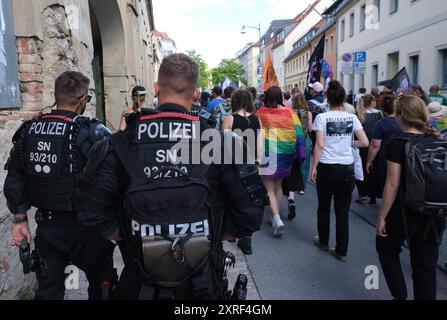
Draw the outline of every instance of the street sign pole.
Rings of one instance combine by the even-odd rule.
[[[354,98],[353,102],[355,106],[356,87],[355,82],[355,75],[365,74],[366,70],[366,51],[360,51],[362,52],[346,53],[342,55],[342,70],[343,74],[350,74],[350,81],[351,89],[353,93]]]

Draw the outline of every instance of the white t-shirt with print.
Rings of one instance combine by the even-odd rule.
[[[324,133],[324,148],[320,162],[326,164],[333,164],[350,165],[354,163],[354,158],[352,152],[352,148],[353,134],[363,128],[357,116],[343,111],[330,111],[323,114],[319,114],[316,118],[313,129],[315,131],[320,131]]]

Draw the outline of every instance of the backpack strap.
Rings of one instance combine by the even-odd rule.
[[[405,205],[404,196],[405,188],[404,184],[401,183],[399,193],[400,198],[401,214],[402,219],[403,223],[404,232],[405,240],[409,241],[410,240],[408,224],[407,213],[405,209]],[[401,136],[403,137],[397,137],[396,139],[400,140],[405,142],[405,154],[407,154],[409,150],[411,142],[410,138]]]
[[[112,135],[110,140],[118,157],[124,165],[123,166],[131,178],[133,183],[137,184],[146,182],[147,178],[142,176],[139,172],[144,172],[137,169],[142,169],[141,166],[135,158],[131,156],[127,147],[128,142],[124,133],[122,132]]]

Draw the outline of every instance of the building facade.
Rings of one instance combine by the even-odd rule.
[[[5,76],[0,79],[0,135],[1,139],[0,158],[4,164],[8,157],[12,136],[23,120],[31,118],[44,108],[54,103],[54,82],[57,76],[63,72],[70,70],[80,71],[91,79],[91,93],[94,97],[86,115],[95,116],[105,121],[112,130],[117,129],[123,109],[131,103],[130,92],[135,85],[142,85],[153,91],[154,75],[151,36],[154,26],[152,2],[147,0],[2,0],[0,3],[0,66]],[[0,299],[15,299],[22,288],[29,284],[21,274],[21,268],[16,249],[9,247],[12,223],[4,197],[0,197]],[[1,171],[0,180],[4,182],[6,171]],[[5,272],[4,265],[9,265],[9,271]],[[17,99],[8,99],[14,95]]]
[[[278,79],[280,88],[285,89],[285,73],[284,60],[288,52],[287,47],[285,41],[289,35],[295,28],[299,23],[292,23],[280,29],[276,34],[274,38],[274,43],[272,49],[272,55],[274,68]]]
[[[358,75],[342,74],[341,69],[342,62],[338,59],[338,77],[348,90],[354,89],[356,91],[362,87],[369,89],[378,85],[380,81],[391,79],[401,68],[406,67],[409,73],[412,83],[420,84],[426,91],[432,84],[439,84],[445,91],[447,87],[447,25],[447,7],[444,0],[431,0],[429,5],[422,0],[344,0],[337,15],[338,43],[338,58],[345,54],[360,51],[366,51],[367,56],[366,71],[365,75]]]
[[[156,45],[160,48],[161,54],[163,58],[173,54],[177,53],[177,47],[175,41],[169,37],[169,35],[165,32],[160,32],[156,30],[152,32],[155,39],[153,39],[155,45]]]
[[[297,87],[303,93],[306,86],[310,59],[314,48],[318,43],[315,38],[322,24],[321,22],[315,26],[303,37],[294,44],[292,52],[289,55],[284,61],[286,72],[286,79],[285,83],[287,91],[291,91]]]
[[[307,52],[300,52],[300,56],[298,59],[296,50],[299,42],[303,43],[303,39],[309,39],[308,37],[314,27],[322,21],[324,12],[335,3],[335,0],[320,0],[315,2],[307,8],[294,19],[296,24],[284,40],[284,52],[285,54],[283,60],[284,68],[285,88],[288,92],[296,85],[300,86],[305,79],[303,80],[302,73],[307,72],[307,64],[309,59],[306,60],[306,55],[310,57],[311,53],[307,55]],[[291,60],[291,55],[297,58]]]
[[[265,66],[266,61],[269,54],[272,55],[272,49],[274,42],[275,37],[280,30],[291,23],[293,23],[293,19],[287,19],[283,20],[276,20],[272,21],[269,28],[266,32],[261,38],[260,43],[260,56],[261,66]]]
[[[154,73],[155,81],[158,81],[158,72],[163,58],[178,52],[178,49],[175,42],[169,36],[166,32],[160,32],[155,29],[152,33],[153,58]]]
[[[247,82],[247,87],[253,87],[258,88],[258,75],[257,75],[259,60],[259,42],[257,43],[250,43],[245,46],[237,55],[237,59],[238,63],[242,65],[245,71],[244,78]]]

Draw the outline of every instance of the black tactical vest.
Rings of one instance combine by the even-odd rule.
[[[145,237],[162,236],[174,237],[179,235],[200,233],[209,235],[208,219],[209,209],[208,205],[209,191],[206,175],[209,167],[200,163],[201,140],[200,124],[199,117],[188,114],[164,112],[158,113],[137,114],[128,124],[128,131],[112,136],[112,143],[116,151],[131,179],[130,185],[125,198],[125,207],[131,228],[132,235],[140,239]]]
[[[27,190],[27,195],[31,205],[37,208],[45,210],[62,211],[74,211],[78,210],[71,200],[71,196],[76,186],[76,177],[79,172],[78,163],[79,165],[76,141],[82,126],[86,124],[88,119],[81,117],[74,119],[66,116],[49,114],[37,118],[29,122],[25,129],[22,150],[22,158],[24,167],[28,177]]]

